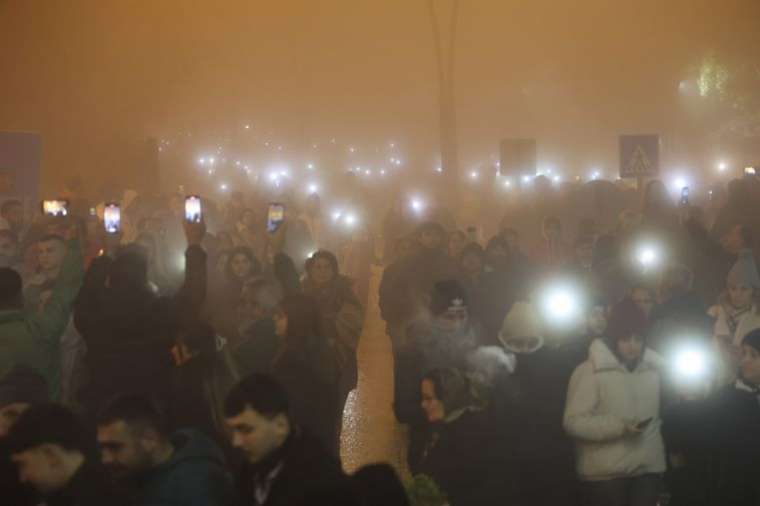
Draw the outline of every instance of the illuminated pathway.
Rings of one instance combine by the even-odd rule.
[[[378,301],[378,288],[383,268],[373,267],[369,299],[364,330],[359,345],[358,353],[359,375],[358,388],[350,394],[344,411],[343,428],[341,443],[341,454],[345,470],[351,473],[364,465],[377,462],[387,462],[393,465],[403,477],[408,473],[405,463],[406,437],[403,429],[397,422],[392,411],[393,391],[393,363],[390,339],[385,332],[385,325],[380,316]]]

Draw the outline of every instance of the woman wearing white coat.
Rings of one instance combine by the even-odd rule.
[[[656,506],[661,489],[662,475],[666,468],[664,446],[660,430],[661,373],[663,362],[660,356],[645,346],[646,318],[643,313],[632,301],[626,300],[613,309],[604,341],[599,338],[591,343],[588,360],[575,370],[570,382],[564,418],[564,429],[575,440],[577,473],[585,488],[585,501],[588,506]]]

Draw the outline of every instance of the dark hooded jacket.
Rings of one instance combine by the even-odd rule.
[[[174,297],[159,297],[146,290],[123,294],[115,293],[106,285],[112,263],[109,257],[100,257],[92,262],[75,305],[75,324],[87,345],[88,352],[86,362],[90,376],[90,383],[80,395],[91,414],[96,413],[102,403],[119,393],[152,394],[161,401],[171,394],[172,350],[183,318],[190,318],[198,314],[206,294],[206,254],[199,246],[192,246],[187,249],[185,279],[184,285]]]
[[[273,476],[270,482],[269,492],[262,504],[264,506],[316,506],[322,504],[335,504],[330,502],[319,502],[319,498],[337,495],[336,492],[348,487],[349,483],[341,468],[339,461],[328,453],[317,440],[301,432],[294,432],[280,449],[260,463],[244,465],[237,476],[236,485],[240,506],[247,506],[259,504],[255,500],[257,483],[263,483],[267,476]]]
[[[185,430],[175,433],[170,439],[175,449],[174,453],[168,461],[153,469],[139,479],[134,503],[143,506],[220,506],[230,504],[234,497],[234,490],[231,478],[226,471],[224,457],[220,449],[204,435],[194,430]]]

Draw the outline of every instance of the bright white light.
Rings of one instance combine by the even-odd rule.
[[[279,176],[284,177],[282,178],[287,178],[289,177],[289,173],[285,170],[283,170],[279,172]]]
[[[549,311],[549,315],[555,318],[563,320],[568,318],[574,315],[577,309],[577,304],[574,295],[568,290],[564,288],[552,290],[547,296],[546,307]]]
[[[211,165],[215,164],[216,161],[214,157],[209,158],[208,160]]]
[[[435,170],[436,172],[441,173],[443,172],[443,168],[439,166]]]
[[[227,191],[229,187],[228,187],[227,183],[221,183],[219,187],[221,191]]]
[[[395,162],[396,167],[397,166],[401,166],[402,165],[402,161],[399,159],[398,158]]]
[[[503,183],[504,187],[509,188],[513,187],[512,186],[512,182],[508,179],[505,179]]]
[[[523,175],[521,179],[524,184],[527,184],[531,182],[531,176],[529,175]]]
[[[235,165],[239,167],[240,165],[241,167],[241,163],[240,161],[236,161],[235,164]]]
[[[308,185],[308,191],[310,194],[314,194],[318,192],[319,190],[319,188],[317,184],[313,183]]]
[[[562,179],[561,176],[557,175],[556,174],[553,178],[554,183],[561,183]]]
[[[206,159],[202,157],[200,158],[199,158],[198,162],[200,165],[204,165],[206,163]]]
[[[248,124],[247,123],[244,127],[246,130],[250,129],[250,125]]]
[[[279,175],[275,172],[273,172],[269,174],[269,177],[270,181],[275,182],[279,179]]]
[[[708,360],[705,352],[695,348],[693,349],[685,349],[676,354],[674,365],[676,373],[683,379],[690,380],[697,380],[702,378],[708,373]]]
[[[582,295],[578,289],[568,282],[561,282],[559,283],[554,283],[545,289],[541,298],[541,306],[543,317],[547,324],[555,326],[564,326],[571,325],[581,319],[582,315]]]
[[[215,171],[213,170],[215,169],[209,169],[208,172],[209,175],[213,175]]]
[[[394,149],[395,147],[395,143],[391,143],[390,146],[391,149]]]
[[[380,169],[380,175],[383,176],[387,173],[386,172],[383,168],[381,171]]]
[[[413,198],[410,203],[412,210],[418,213],[422,211],[424,208],[424,203],[420,200],[416,198]]]
[[[331,215],[332,218],[334,222],[335,222],[339,221],[342,215],[342,211],[338,210],[335,210]]]
[[[366,169],[368,170],[365,170],[365,174],[369,176],[370,174],[371,176],[372,172],[370,169]]]
[[[395,157],[391,157],[389,160],[391,164],[395,164],[396,160],[396,158]]]
[[[346,225],[350,227],[356,224],[357,220],[356,216],[353,214],[348,214],[347,216],[346,214],[344,221]]]
[[[355,153],[356,149],[354,147],[350,147],[349,150],[350,153]]]
[[[591,176],[591,180],[596,180],[600,179],[601,175],[600,171],[596,170],[592,172]]]
[[[307,167],[309,170],[313,170],[315,167],[316,166],[312,163],[308,163],[307,166]]]
[[[727,163],[723,162],[720,162],[718,165],[718,169],[720,172],[724,172],[726,171],[728,167]]]
[[[474,180],[478,179],[479,175],[480,174],[476,171],[472,171],[470,174],[470,178]]]
[[[685,187],[689,186],[689,184],[688,180],[684,177],[678,177],[673,180],[673,188],[678,191],[680,191]]]

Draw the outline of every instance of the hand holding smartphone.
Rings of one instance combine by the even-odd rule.
[[[107,234],[115,235],[121,233],[121,215],[120,206],[115,203],[107,203],[104,208],[104,227]]]
[[[267,229],[269,233],[275,233],[280,227],[284,221],[285,207],[283,204],[277,203],[270,203],[268,213],[267,225]]]
[[[44,215],[58,217],[63,217],[68,216],[69,201],[63,199],[56,200],[44,200],[42,203],[42,211]]]
[[[192,195],[185,198],[185,220],[189,223],[201,223],[203,217],[202,212],[202,207],[201,198],[196,195]]]

